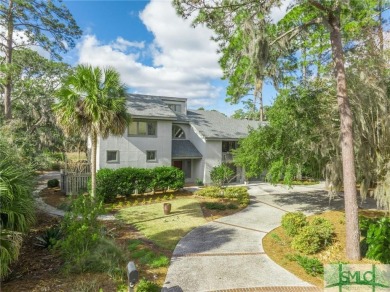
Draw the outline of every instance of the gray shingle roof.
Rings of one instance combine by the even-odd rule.
[[[176,120],[177,118],[175,113],[164,103],[162,99],[164,97],[146,95],[134,94],[127,94],[127,102],[128,112],[134,117],[141,117],[148,118],[163,119]]]
[[[195,110],[187,111],[187,116],[192,126],[206,139],[236,139],[243,138],[247,136],[250,128],[256,129],[263,124],[257,121],[242,120],[238,120],[229,118],[218,112],[212,111]]]
[[[173,159],[184,158],[202,158],[202,155],[192,143],[188,140],[172,140],[172,157]]]

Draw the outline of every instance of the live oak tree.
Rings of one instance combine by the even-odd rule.
[[[14,81],[13,86],[13,119],[4,124],[0,128],[2,135],[6,136],[8,141],[16,147],[20,148],[21,154],[36,163],[43,162],[43,152],[54,152],[63,151],[64,138],[61,130],[56,124],[52,108],[56,92],[62,84],[63,79],[71,72],[70,66],[64,63],[50,60],[43,57],[33,50],[27,49],[19,49],[14,51],[13,56],[13,68],[12,77]],[[40,167],[45,165],[36,165]]]
[[[75,44],[74,39],[81,36],[81,31],[67,8],[63,5],[61,0],[45,1],[47,0],[0,0],[0,25],[2,28],[0,35],[0,49],[5,57],[1,70],[4,76],[2,84],[4,92],[4,113],[6,119],[11,119],[12,115],[11,110],[11,106],[13,83],[13,53],[15,49],[28,46],[38,46],[49,53],[53,58],[60,58],[60,53],[65,52],[74,47]]]
[[[300,37],[302,33],[313,27],[318,27],[326,30],[326,35],[330,44],[336,88],[336,93],[340,123],[340,142],[342,166],[342,174],[345,199],[346,227],[346,249],[348,258],[354,260],[360,259],[358,216],[354,151],[353,128],[353,120],[346,80],[343,37],[343,28],[347,25],[352,28],[376,25],[373,17],[377,2],[372,0],[356,1],[327,0],[323,1],[313,0],[302,0],[294,2],[286,15],[278,24],[275,32],[267,33],[267,40],[269,44],[280,43],[282,47],[287,44],[293,49],[306,44]],[[191,0],[175,0],[174,3],[179,14],[186,17],[196,12],[194,24],[203,23],[215,31],[216,35],[215,40],[219,42],[222,48],[228,48],[231,41],[238,37],[235,33],[241,30],[236,30],[237,18],[254,15],[259,19],[258,33],[268,27],[266,22],[261,23],[261,19],[266,19],[270,17],[270,7],[280,4],[280,1],[246,1],[216,0],[207,2]],[[254,55],[246,55],[247,63],[257,64]],[[246,48],[234,45],[232,51],[237,50],[243,54]],[[250,43],[244,39],[253,37],[250,33],[241,37],[243,44]],[[257,49],[261,49],[261,45],[257,45]],[[249,70],[256,71],[251,68]]]

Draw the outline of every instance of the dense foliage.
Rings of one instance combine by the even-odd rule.
[[[308,223],[305,215],[301,212],[290,212],[285,214],[282,218],[281,225],[285,231],[288,236],[293,236],[297,235],[304,226],[308,225]]]
[[[223,186],[224,183],[228,182],[228,181],[234,174],[233,170],[227,165],[225,164],[221,164],[221,165],[214,167],[213,168],[210,172],[210,177],[213,183],[218,186]]]
[[[331,222],[325,219],[318,217],[316,217],[306,226],[300,229],[298,233],[293,237],[291,244],[292,248],[302,253],[307,254],[313,254],[318,252],[330,244],[334,232],[334,228]]]
[[[16,149],[7,143],[0,139],[0,229],[0,260],[1,264],[0,273],[0,278],[4,277],[8,274],[10,264],[18,258],[21,246],[23,233],[27,232],[30,226],[34,221],[35,215],[34,200],[32,194],[34,183],[34,172],[32,167],[20,158]]]
[[[385,264],[390,264],[390,217],[384,217],[379,219],[361,219],[361,228],[362,236],[365,236],[364,243],[367,247],[366,253],[366,257],[372,259],[377,260]]]
[[[222,198],[233,199],[237,200],[238,203],[244,206],[248,205],[250,201],[249,195],[248,191],[246,187],[228,187],[224,188],[213,186],[209,186],[211,187],[206,187],[199,190],[195,192],[195,195],[204,197],[215,198]]]
[[[100,169],[97,173],[97,186],[96,193],[98,197],[103,199],[106,202],[113,201],[117,195],[131,196],[136,190],[140,193],[150,190],[154,191],[157,190],[165,190],[170,189],[174,190],[182,188],[184,185],[184,172],[178,168],[172,167],[157,167],[152,169],[136,168],[126,167],[128,168],[120,168],[115,170],[111,169]]]

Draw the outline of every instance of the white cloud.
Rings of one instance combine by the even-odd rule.
[[[121,51],[125,51],[130,47],[141,49],[143,49],[145,46],[144,42],[133,42],[123,39],[125,38],[119,37],[118,37],[115,42],[112,43],[112,47]]]
[[[154,43],[146,45],[142,42],[135,42],[119,37],[113,42],[106,44],[102,43],[92,34],[86,35],[78,46],[79,54],[79,63],[86,63],[98,66],[113,66],[120,72],[124,83],[133,91],[139,93],[181,97],[189,97],[189,104],[195,106],[205,106],[213,104],[222,92],[222,88],[212,85],[212,80],[218,80],[223,75],[218,63],[217,46],[211,39],[211,31],[203,27],[192,28],[190,21],[181,19],[175,12],[169,1],[152,0],[139,15],[141,19],[147,28],[154,36]],[[140,58],[147,53],[152,57],[151,65],[144,64]]]
[[[290,4],[291,4],[295,1],[293,0],[283,0],[281,6],[279,7],[275,7],[271,9],[271,19],[272,19],[274,23],[276,23],[283,18],[286,14],[288,8]]]

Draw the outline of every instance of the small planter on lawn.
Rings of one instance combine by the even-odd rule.
[[[167,215],[169,215],[171,211],[171,203],[164,203],[163,206],[164,210],[164,214]]]

